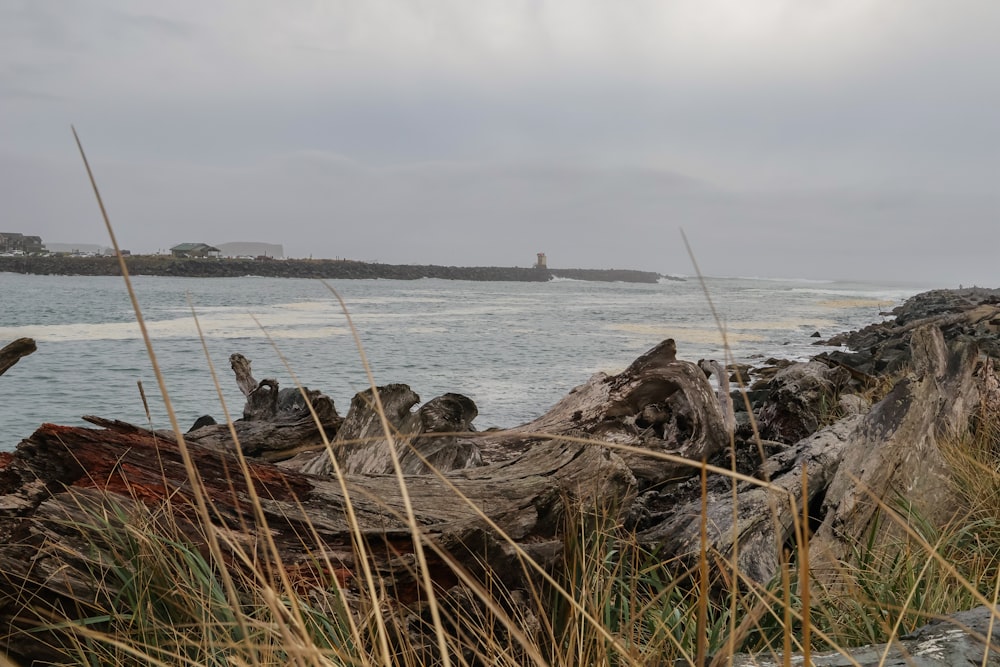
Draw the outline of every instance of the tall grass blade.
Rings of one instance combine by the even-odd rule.
[[[385,597],[384,591],[377,590],[375,573],[371,568],[367,542],[363,534],[346,481],[346,477],[341,468],[331,443],[313,406],[287,360],[281,352],[273,339],[258,320],[254,316],[254,321],[266,337],[295,382],[318,430],[343,498],[349,525],[362,570],[364,583],[373,606],[373,619],[376,625],[376,640],[383,663],[387,667],[393,663],[389,642],[389,631],[379,600]],[[338,297],[346,315],[346,306]],[[353,324],[348,317],[350,329],[354,331]],[[355,333],[355,339],[360,345],[360,339]]]
[[[364,348],[345,303],[339,294],[326,281],[321,282],[336,298],[346,318],[372,391],[372,396],[387,442],[387,446],[400,491],[402,501],[413,539],[414,550],[420,569],[421,579],[427,595],[427,600],[441,656],[443,667],[450,667],[450,660],[434,584],[430,577],[430,571],[424,550],[424,534],[417,523],[406,481],[402,472],[394,436],[383,406]]]
[[[808,465],[803,461],[801,493],[802,514],[799,545],[799,558],[800,568],[799,585],[801,602],[803,663],[804,667],[811,667],[811,575],[809,559],[810,527],[810,516],[809,509],[810,505],[808,489]]]
[[[703,460],[700,471],[701,495],[700,537],[698,566],[699,570],[699,590],[697,610],[697,631],[696,664],[700,666],[706,664],[707,654],[707,624],[708,586],[709,571],[708,562],[708,538],[707,517],[708,513],[707,468]]]
[[[133,309],[165,406],[184,466],[186,475],[190,481],[198,513],[203,523],[211,551],[219,563],[223,563],[222,553],[211,518],[200,477],[194,464],[175,413],[152,343],[136,294],[131,282],[127,266],[116,237],[94,175],[75,127],[71,127],[72,132],[84,165],[110,239],[112,243]],[[236,590],[226,568],[220,568],[231,604],[238,607],[239,601]]]

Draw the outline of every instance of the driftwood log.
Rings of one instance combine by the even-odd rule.
[[[420,399],[407,385],[386,385],[356,395],[344,420],[329,398],[316,391],[279,389],[276,379],[254,380],[248,359],[233,355],[233,369],[246,401],[243,417],[234,423],[238,446],[227,425],[204,425],[184,435],[219,526],[236,545],[260,543],[249,484],[253,484],[283,567],[315,568],[315,545],[307,549],[300,536],[313,533],[346,582],[358,568],[344,490],[349,494],[375,567],[402,603],[420,598],[412,570],[413,537],[403,516],[404,501],[393,472],[392,446],[403,470],[422,540],[444,551],[475,575],[488,568],[513,588],[526,585],[517,547],[544,564],[555,562],[566,508],[578,505],[609,511],[667,559],[689,557],[698,550],[702,501],[698,472],[702,461],[743,473],[734,508],[730,476],[709,474],[707,504],[710,549],[724,559],[739,545],[738,565],[745,576],[762,583],[774,577],[782,548],[792,539],[792,498],[799,497],[803,468],[808,474],[813,563],[819,569],[843,556],[850,544],[871,527],[877,501],[914,493],[942,512],[952,507],[939,448],[941,438],[960,433],[986,409],[1000,409],[1000,388],[990,342],[967,334],[1000,322],[997,306],[981,304],[940,320],[905,327],[906,369],[888,395],[866,412],[860,397],[847,417],[814,413],[869,380],[869,371],[844,372],[850,358],[775,372],[752,409],[785,425],[769,440],[750,442],[739,435],[743,397],[714,390],[703,367],[677,359],[673,340],[661,342],[618,375],[597,374],[535,420],[510,431],[474,432],[475,404],[467,397],[450,393],[418,406]],[[97,429],[44,425],[2,461],[0,485],[0,622],[16,627],[23,619],[25,595],[71,610],[93,584],[80,567],[86,545],[74,544],[63,524],[84,502],[158,505],[168,494],[176,507],[192,503],[192,482],[186,476],[175,436],[93,417]],[[444,589],[455,584],[453,567],[434,555],[430,575]],[[177,517],[196,544],[203,534],[187,512]],[[249,459],[249,482],[238,473],[237,445]],[[374,405],[378,395],[392,435],[388,437]],[[903,343],[879,333],[878,344],[890,350]],[[789,386],[803,386],[804,400],[793,401]],[[343,487],[331,473],[335,464],[345,474]],[[788,406],[789,421],[769,402]],[[718,364],[701,364],[722,377]]]
[[[37,350],[36,345],[34,340],[30,338],[21,338],[12,342],[0,349],[0,376],[5,373],[22,358],[31,354]]]
[[[831,367],[818,360],[790,365],[778,371],[768,384],[768,401],[757,415],[762,438],[790,442],[795,442],[815,432],[825,418],[836,409],[836,398],[851,378],[849,371],[837,366]]]
[[[597,375],[540,418],[520,431],[470,434],[490,456],[442,474],[408,475],[406,483],[423,539],[448,552],[473,573],[488,568],[512,587],[524,586],[525,572],[513,543],[544,565],[556,555],[567,506],[628,509],[641,485],[691,475],[696,468],[631,452],[617,453],[594,438],[702,460],[725,445],[726,434],[717,400],[703,372],[696,365],[676,359],[673,341],[666,341],[641,357],[619,376]],[[175,436],[91,416],[98,429],[45,425],[21,443],[0,471],[0,620],[24,623],[24,593],[62,609],[73,609],[76,601],[88,599],[94,585],[85,566],[87,545],[73,542],[65,523],[78,516],[81,504],[161,504],[169,495],[173,507],[193,506],[193,488],[185,470]],[[268,443],[260,434],[301,427],[300,416],[281,417],[281,399],[274,381],[252,382],[248,365],[239,360],[233,365],[248,400],[244,418],[234,423],[244,454],[251,456],[248,472],[279,553],[275,566],[313,568],[316,546],[300,536],[312,533],[322,542],[324,554],[346,573],[356,571],[354,540],[347,517],[344,490],[333,476],[301,473],[291,460],[280,466],[265,461]],[[401,492],[393,475],[350,473],[345,481],[364,538],[374,545],[374,566],[402,602],[419,598],[408,555],[413,550],[413,536],[404,518]],[[250,546],[261,542],[248,483],[240,473],[234,445],[225,425],[208,425],[187,434],[185,439],[220,529],[238,533],[233,542]],[[418,398],[405,385],[379,388],[394,428],[420,437],[395,439],[401,450],[412,451],[411,443],[436,443],[432,435],[471,421],[476,407],[467,398],[449,394],[410,412]],[[356,397],[334,440],[339,448],[321,454],[336,457],[346,465],[378,470],[369,450],[372,443],[384,448],[387,443],[373,416],[370,391]],[[433,559],[433,577],[443,588],[454,584],[453,568]],[[196,544],[203,534],[189,512],[179,512],[176,519]],[[277,416],[260,422],[259,414]]]
[[[389,446],[396,447],[400,468],[404,474],[426,474],[433,470],[446,471],[478,466],[483,463],[478,444],[467,436],[473,429],[472,422],[478,413],[475,403],[467,397],[457,394],[446,394],[428,402],[415,412],[410,409],[420,402],[420,397],[405,384],[394,384],[367,390],[356,395],[334,441],[334,450],[343,472],[354,474],[386,474],[394,471]],[[325,450],[300,456],[287,463],[289,468],[313,474],[328,475],[333,472],[333,462]],[[375,401],[376,390],[388,425],[391,438],[386,435]]]
[[[992,667],[1000,666],[1000,647],[995,630],[990,640],[991,616],[995,613],[986,607],[977,607],[928,624],[890,643],[857,648],[844,652],[813,653],[810,657],[814,667],[846,667],[850,666],[871,667],[955,667],[961,665],[986,665]],[[733,661],[734,667],[777,667],[787,662],[769,656],[737,655]],[[803,655],[791,656],[790,664],[796,665],[803,664]]]
[[[866,414],[849,416],[773,453],[754,473],[772,483],[767,487],[741,482],[737,485],[737,507],[733,507],[731,480],[718,476],[710,479],[707,502],[710,548],[728,559],[738,543],[738,564],[745,575],[763,584],[777,573],[781,547],[793,541],[793,499],[800,504],[803,467],[808,475],[808,498],[811,528],[817,531],[810,544],[813,573],[836,572],[835,563],[870,530],[880,502],[892,506],[897,497],[910,498],[929,519],[944,523],[957,506],[953,487],[947,483],[945,466],[939,446],[940,439],[961,434],[983,411],[1000,409],[1000,394],[992,358],[981,356],[974,341],[945,342],[940,329],[930,325],[913,331],[913,371],[901,378],[892,391]],[[701,504],[700,488],[687,483],[640,496],[632,514],[643,541],[676,555],[693,554],[699,549]]]
[[[730,443],[721,406],[703,371],[697,365],[677,359],[675,342],[670,338],[636,359],[626,370],[616,376],[599,373],[575,389],[541,417],[510,431],[476,434],[471,432],[471,422],[477,413],[476,405],[466,397],[450,393],[426,403],[417,412],[410,411],[420,398],[405,385],[389,385],[378,389],[405,474],[427,474],[429,462],[439,471],[455,470],[514,459],[552,437],[570,437],[638,449],[642,451],[615,451],[631,471],[641,488],[696,474],[696,467],[655,457],[655,453],[668,454],[695,462],[711,457]],[[336,439],[334,451],[342,469],[348,473],[383,474],[393,471],[383,427],[376,412],[371,389],[356,395]],[[333,465],[326,451],[300,457],[287,463],[290,468],[314,474],[330,474]]]
[[[501,460],[554,436],[574,436],[617,447],[613,453],[622,459],[636,478],[640,489],[694,476],[698,473],[697,463],[712,457],[729,445],[729,437],[722,407],[704,372],[694,363],[676,359],[675,340],[667,339],[638,358],[623,372],[616,375],[596,374],[586,383],[575,388],[544,415],[506,434],[483,436],[484,459]],[[675,457],[668,460],[656,454]]]
[[[80,609],[79,601],[93,599],[95,582],[87,566],[89,549],[69,527],[80,519],[81,506],[148,504],[157,508],[169,494],[177,523],[195,544],[202,542],[203,532],[194,518],[192,489],[176,446],[152,432],[106,421],[104,430],[44,425],[22,443],[0,473],[0,619],[8,629],[36,624],[25,610],[26,602],[66,610]],[[543,564],[552,553],[551,542],[557,539],[567,501],[597,507],[612,497],[626,503],[634,493],[635,480],[623,462],[603,448],[553,441],[537,446],[516,461],[451,472],[445,483],[436,476],[412,476],[406,481],[422,536],[450,553],[474,573],[488,567],[514,588],[524,572],[512,547],[484,524],[479,512],[485,512],[507,536]],[[317,548],[351,582],[356,571],[354,543],[341,486],[331,477],[296,473],[265,462],[250,463],[250,479],[261,501],[266,527],[258,524],[249,489],[233,453],[189,443],[189,448],[220,529],[251,551],[263,541],[257,530],[268,530],[278,546],[278,558],[258,553],[280,567],[307,573],[321,590],[324,576],[316,562]],[[373,565],[397,600],[410,604],[421,598],[412,574],[413,536],[405,520],[400,491],[393,476],[349,476],[347,486],[364,539],[370,544]],[[431,578],[444,589],[455,584],[454,570],[439,558],[431,558]],[[37,650],[30,635],[17,634],[7,649],[26,656]]]
[[[332,399],[318,391],[302,388],[279,388],[278,380],[267,378],[258,382],[253,378],[250,361],[240,354],[232,354],[230,360],[237,384],[246,399],[242,418],[232,422],[242,453],[272,462],[292,457],[299,452],[323,447],[324,438],[333,439],[342,421]],[[213,448],[232,449],[236,446],[229,425],[215,423],[214,419],[202,417],[186,435],[186,440]],[[160,434],[172,440],[172,434]]]
[[[927,520],[941,525],[950,518],[958,505],[940,446],[941,440],[960,436],[970,428],[970,421],[984,412],[995,414],[1000,405],[1000,394],[992,358],[980,356],[978,345],[972,341],[957,340],[948,346],[938,326],[927,325],[914,329],[911,340],[912,371],[895,385],[891,392],[864,417],[851,437],[851,446],[844,451],[843,459],[826,492],[823,511],[824,519],[812,544],[813,562],[818,566],[824,563],[832,570],[839,559],[868,532],[881,502],[891,508],[899,498],[914,503]]]

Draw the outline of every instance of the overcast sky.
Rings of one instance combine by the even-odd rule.
[[[638,268],[678,274],[693,273],[678,230],[685,229],[704,272],[711,275],[888,279],[1000,286],[1000,197],[996,183],[1000,170],[1000,1],[991,0],[160,0],[0,0],[0,230],[40,235],[49,242],[107,243],[70,131],[72,122],[81,134],[123,247],[152,252],[182,242],[260,241],[283,244],[288,256],[342,257],[396,263],[527,266],[541,250],[555,267]]]

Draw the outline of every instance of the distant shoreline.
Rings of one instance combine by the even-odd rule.
[[[475,281],[544,282],[557,278],[602,282],[657,283],[660,279],[683,280],[654,272],[623,269],[566,269],[499,267],[464,267],[429,265],[400,265],[325,259],[260,259],[182,258],[138,255],[125,258],[129,274],[183,277],[239,277],[248,276],[329,279],[379,279],[412,280],[427,278]],[[0,272],[43,275],[120,276],[119,266],[116,257],[19,256],[15,257],[0,257]]]

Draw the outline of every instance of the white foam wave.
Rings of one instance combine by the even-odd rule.
[[[256,315],[256,323],[250,314],[229,312],[198,317],[198,321],[205,336],[212,339],[263,338],[266,334],[278,339],[298,339],[317,338],[349,334],[347,327],[331,326],[328,318],[319,319],[307,317],[290,318],[287,313],[265,313]],[[63,325],[32,325],[12,327],[0,327],[0,339],[11,339],[21,337],[30,337],[41,342],[59,342],[101,340],[131,340],[141,338],[141,332],[136,321],[107,323],[82,323]],[[187,339],[199,337],[193,317],[148,321],[147,328],[154,339]]]
[[[442,327],[426,326],[428,327],[410,327],[406,329],[406,332],[410,334],[443,334],[448,333],[449,329]]]
[[[845,299],[855,298],[882,301],[900,302],[914,295],[916,291],[910,290],[862,289],[833,289],[811,288],[791,288],[790,292],[798,294],[824,296],[833,296]]]
[[[782,278],[755,276],[738,276],[733,279],[752,281],[772,282],[793,283],[818,284],[832,284],[837,282],[836,280],[822,279],[794,278]]]
[[[615,331],[642,336],[646,339],[658,339],[673,338],[679,342],[693,344],[722,344],[724,340],[731,343],[738,342],[754,342],[766,340],[764,336],[756,333],[748,333],[729,330],[724,337],[716,327],[667,326],[654,324],[610,324],[605,328]]]
[[[732,330],[779,331],[793,331],[805,328],[814,329],[835,326],[834,320],[811,317],[803,317],[778,320],[736,321],[727,324],[728,328]]]
[[[447,299],[440,297],[429,297],[411,296],[396,297],[381,296],[379,297],[355,297],[345,298],[345,302],[349,307],[353,305],[384,305],[400,303],[404,304],[427,303],[446,303]]]

